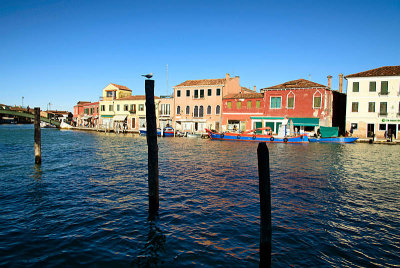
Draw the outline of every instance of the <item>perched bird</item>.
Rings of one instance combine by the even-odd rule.
[[[149,79],[153,77],[153,73],[149,73],[151,74],[141,75],[144,77],[145,77]]]

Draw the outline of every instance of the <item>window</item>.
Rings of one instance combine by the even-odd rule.
[[[321,102],[322,96],[321,98],[321,93],[317,92],[314,94],[313,101],[313,108],[316,109],[321,108]]]
[[[227,104],[227,108],[230,109],[232,108],[232,104],[231,101],[228,101]]]
[[[358,112],[358,102],[352,102],[352,112]]]
[[[131,104],[130,107],[130,112],[135,112],[136,111],[135,107],[136,109],[136,105],[135,104]]]
[[[200,98],[204,98],[204,89],[200,89]]]
[[[105,111],[105,105],[101,105],[101,111]]]
[[[99,107],[95,107],[97,108],[97,113],[99,113]]]
[[[220,114],[220,107],[218,104],[216,107],[216,114]]]
[[[186,106],[186,114],[189,115],[190,113],[190,106]]]
[[[270,108],[273,109],[280,109],[281,107],[281,97],[271,97]]]
[[[210,115],[211,113],[211,108],[210,104],[207,108],[207,114]]]
[[[181,90],[177,90],[177,97],[180,97],[181,95]]]
[[[237,101],[237,109],[241,109],[241,101]]]
[[[109,105],[109,111],[113,111],[113,105]]]
[[[248,109],[252,108],[252,101],[247,101],[247,107]]]
[[[369,85],[369,92],[376,92],[376,82],[375,81],[371,81]]]
[[[161,104],[161,115],[170,115],[170,104]]]
[[[199,117],[203,117],[204,115],[204,109],[202,105],[201,104],[199,111]]]
[[[351,123],[351,127],[353,130],[357,130],[358,128],[358,123]]]
[[[114,91],[107,91],[106,93],[106,97],[110,97],[115,98],[116,94],[116,92]]]
[[[256,102],[256,108],[260,108],[261,104],[261,102],[262,101],[258,100]]]
[[[212,89],[208,89],[208,94],[206,95],[211,96],[212,96]]]
[[[289,109],[293,109],[294,107],[294,95],[290,94],[289,93],[287,100],[287,108]]]
[[[177,109],[177,115],[180,115],[181,112],[180,107],[178,104]]]
[[[375,102],[369,102],[368,105],[368,112],[375,112]]]
[[[144,111],[144,104],[139,104],[139,111]]]
[[[384,131],[386,130],[386,124],[379,124],[379,130]]]
[[[194,90],[194,98],[199,98],[199,90],[195,89],[197,90]]]
[[[388,95],[388,81],[381,81],[381,90],[380,95]]]
[[[89,109],[87,108],[84,109],[84,114],[89,114]]]
[[[381,102],[380,105],[380,115],[387,115],[387,102]]]
[[[216,90],[216,96],[220,96],[221,94],[221,90],[222,89],[218,88]]]
[[[189,97],[190,97],[190,90],[186,90],[186,96]]]
[[[194,113],[193,117],[198,117],[199,111],[198,112],[198,108],[197,104],[194,108]]]
[[[120,111],[120,106],[121,105],[117,104],[117,111]]]
[[[359,82],[353,82],[353,92],[359,92]]]
[[[128,111],[128,105],[126,103],[124,106],[124,111]]]

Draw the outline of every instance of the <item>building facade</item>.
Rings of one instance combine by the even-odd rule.
[[[254,86],[254,90],[250,90],[245,88],[242,88],[241,92],[236,94],[230,94],[223,97],[222,114],[222,130],[231,132],[248,130],[256,128],[257,126],[252,124],[252,117],[258,117],[263,116],[264,108],[264,98],[262,93],[257,93]]]
[[[174,100],[173,96],[160,96],[160,98],[157,102],[156,106],[158,109],[158,115],[159,113],[158,122],[158,127],[162,129],[168,126],[173,126],[174,110],[175,112],[174,104]]]
[[[278,133],[279,127],[292,121],[298,132],[313,132],[317,126],[339,127],[339,132],[344,134],[345,126],[345,116],[346,98],[345,94],[332,90],[327,86],[303,79],[298,79],[274,86],[261,89],[264,95],[264,109],[263,116],[255,117],[251,117],[253,126],[260,127],[270,127],[274,133]],[[328,84],[331,84],[329,79]]]
[[[174,87],[174,123],[175,129],[184,132],[200,132],[204,133],[206,128],[221,130],[221,122],[222,118],[221,114],[222,100],[223,96],[240,92],[239,77],[231,77],[227,73],[225,78],[219,79],[188,80]]]
[[[394,135],[394,139],[399,139],[400,125],[400,66],[386,66],[358,73],[352,74],[346,76],[347,82],[347,97],[346,130],[349,132],[353,132],[353,136],[361,138],[372,138],[383,139],[387,138],[389,133]]]

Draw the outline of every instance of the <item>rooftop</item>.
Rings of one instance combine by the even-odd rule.
[[[226,79],[224,78],[222,79],[210,79],[192,80],[187,80],[184,82],[176,86],[195,86],[200,85],[198,86],[217,85],[221,85],[225,84]]]
[[[129,96],[117,99],[118,100],[145,100],[146,98],[146,96],[144,95],[136,95],[132,96]],[[159,97],[155,96],[154,99],[160,99]]]
[[[299,79],[297,80],[289,81],[281,84],[265,88],[260,89],[262,90],[266,90],[283,89],[291,89],[310,88],[327,88],[327,86],[320,84],[304,79]]]
[[[345,78],[360,77],[367,77],[386,76],[400,76],[400,66],[385,66],[374,69],[368,70],[366,71],[353,74],[352,74],[345,76]]]
[[[109,83],[112,85],[116,87],[121,90],[125,90],[132,91],[132,90],[125,86],[120,85],[112,83]]]

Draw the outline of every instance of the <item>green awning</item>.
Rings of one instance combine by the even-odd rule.
[[[290,118],[288,122],[293,121],[293,125],[296,126],[319,126],[319,118]]]

